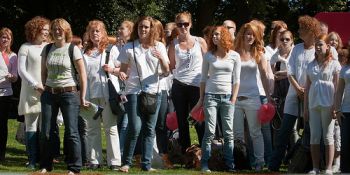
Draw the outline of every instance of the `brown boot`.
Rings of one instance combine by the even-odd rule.
[[[163,154],[162,157],[164,168],[169,169],[173,169],[174,167],[172,163],[169,159],[168,154]]]

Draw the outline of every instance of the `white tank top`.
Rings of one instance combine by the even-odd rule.
[[[197,38],[198,37],[194,37],[195,41],[194,45],[191,49],[187,50],[185,50],[181,49],[179,43],[178,39],[174,39],[175,49],[175,59],[176,63],[174,73],[174,78],[181,82],[185,84],[199,87],[200,82],[201,78],[201,72],[203,57],[201,49],[201,46]]]

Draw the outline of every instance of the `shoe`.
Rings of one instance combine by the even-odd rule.
[[[314,167],[314,169],[308,172],[308,174],[320,174],[320,173],[319,169],[315,169]]]
[[[120,166],[115,165],[111,165],[110,167],[109,165],[110,170],[114,171],[118,171]]]
[[[48,172],[47,169],[44,168],[39,171],[40,174],[44,174]]]
[[[173,169],[174,167],[172,163],[169,159],[168,154],[163,154],[162,157],[164,168],[169,169]]]
[[[340,171],[339,165],[333,165],[332,168],[333,173],[339,173]]]
[[[229,168],[227,171],[231,173],[236,173],[237,171],[235,169]]]
[[[258,172],[263,170],[263,166],[261,165],[256,165],[255,167],[255,171],[259,171]]]
[[[210,173],[212,171],[207,167],[202,167],[201,170],[201,172],[206,173]]]
[[[121,172],[128,173],[128,172],[130,168],[130,166],[128,165],[123,165],[123,166],[119,168],[120,173]]]
[[[68,171],[68,175],[75,175],[75,173],[71,171]]]
[[[333,170],[328,169],[326,170],[325,170],[324,174],[327,175],[333,175]]]
[[[88,169],[92,170],[96,170],[96,169],[100,168],[100,165],[98,164],[90,164],[88,168]]]
[[[31,164],[28,164],[27,166],[26,164],[26,168],[30,170],[35,170],[35,165]]]

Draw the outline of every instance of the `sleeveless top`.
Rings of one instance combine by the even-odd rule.
[[[194,37],[195,41],[194,45],[191,49],[185,50],[181,49],[179,43],[178,39],[174,39],[175,49],[175,59],[176,63],[174,73],[174,78],[183,83],[188,85],[200,87],[199,86],[201,78],[201,72],[203,57],[201,49],[201,46],[197,37]]]
[[[243,96],[253,98],[259,97],[260,93],[259,92],[259,79],[261,84],[260,76],[256,62],[252,59],[251,59],[247,61],[241,61],[241,66],[240,81],[240,85],[238,93],[238,96]]]

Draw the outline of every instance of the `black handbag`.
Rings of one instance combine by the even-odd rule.
[[[151,115],[156,113],[157,109],[157,103],[159,87],[159,75],[158,78],[158,89],[156,94],[152,94],[144,91],[142,89],[142,83],[140,77],[139,71],[137,67],[137,62],[135,54],[134,43],[133,41],[133,51],[135,64],[137,71],[139,79],[140,86],[141,88],[141,92],[138,97],[139,97],[139,103],[138,103],[140,111],[142,114]],[[158,65],[159,67],[159,63],[158,61]]]
[[[108,72],[106,72],[106,75],[108,80],[108,84],[109,100],[110,106],[113,114],[117,115],[118,116],[122,116],[126,113],[125,108],[123,104],[120,96],[121,96],[116,90],[109,76]],[[106,55],[105,64],[108,64],[109,60],[110,52],[110,50],[106,50]]]

